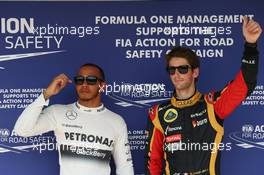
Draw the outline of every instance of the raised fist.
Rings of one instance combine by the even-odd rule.
[[[256,21],[252,20],[248,20],[248,17],[244,16],[243,19],[243,34],[245,38],[246,42],[251,43],[256,43],[261,34],[262,30],[261,27]]]
[[[72,83],[72,82],[65,74],[61,74],[57,76],[52,80],[52,81],[44,92],[44,96],[45,100],[49,99],[50,97],[59,93],[68,83]]]

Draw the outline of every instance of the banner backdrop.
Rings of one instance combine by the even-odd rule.
[[[129,140],[131,147],[136,175],[144,175],[144,163],[145,131],[147,116],[147,109],[156,103],[161,103],[171,98],[173,87],[165,70],[164,56],[168,50],[177,45],[190,47],[200,56],[201,64],[201,70],[198,85],[199,90],[204,93],[214,89],[218,90],[235,77],[239,69],[243,50],[242,21],[242,14],[254,19],[264,26],[263,1],[252,0],[232,1],[223,0],[218,2],[206,0],[198,1],[186,0],[184,1],[156,1],[134,2],[30,2],[0,3],[0,76],[1,80],[0,93],[0,174],[9,175],[25,174],[30,175],[59,175],[58,154],[53,144],[55,140],[53,133],[49,133],[34,137],[24,138],[17,136],[13,129],[16,120],[25,107],[34,100],[56,75],[64,73],[70,77],[74,76],[80,65],[89,62],[98,64],[104,69],[108,85],[102,98],[106,106],[123,117],[127,123],[129,131]],[[231,146],[222,152],[221,170],[223,175],[256,175],[263,174],[264,150],[264,103],[263,34],[258,44],[260,52],[260,65],[257,88],[225,121],[225,132],[224,143]],[[76,101],[75,89],[73,84],[69,84],[61,93],[51,98],[51,104],[59,103],[66,104]]]

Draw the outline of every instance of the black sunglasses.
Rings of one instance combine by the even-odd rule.
[[[74,82],[76,85],[80,85],[84,84],[85,81],[88,85],[94,85],[98,82],[96,81],[101,81],[103,80],[95,76],[85,76],[87,77],[79,75],[74,77]]]
[[[187,65],[181,65],[179,66],[175,67],[177,66],[169,66],[167,67],[167,71],[170,75],[174,75],[176,71],[176,68],[180,74],[184,74],[188,73],[188,70],[192,68],[191,66]]]

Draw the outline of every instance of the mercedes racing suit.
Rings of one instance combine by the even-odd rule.
[[[235,79],[228,84],[223,90],[216,92],[211,92],[207,94],[202,94],[196,90],[195,94],[188,99],[180,100],[174,97],[170,100],[163,104],[153,106],[149,111],[149,115],[147,127],[147,131],[148,135],[146,147],[146,175],[161,175],[163,168],[163,160],[165,160],[165,171],[166,175],[220,175],[220,149],[230,149],[230,145],[221,143],[224,132],[223,125],[224,120],[253,90],[256,84],[258,65],[258,52],[255,44],[246,43],[242,63],[241,68]]]
[[[130,147],[128,143],[127,127],[122,117],[110,111],[102,105],[97,108],[89,108],[82,106],[77,102],[72,104],[64,105],[53,105],[44,109],[42,108],[48,105],[49,101],[45,101],[42,93],[36,100],[25,109],[17,121],[14,129],[17,134],[24,137],[38,135],[53,130],[57,141],[59,151],[60,173],[62,175],[110,175],[110,167],[109,163],[112,154],[115,162],[117,175],[134,175]]]

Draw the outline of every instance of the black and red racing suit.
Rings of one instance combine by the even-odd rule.
[[[163,160],[165,160],[165,175],[220,175],[220,151],[224,146],[229,147],[231,146],[221,143],[224,132],[223,125],[224,120],[253,90],[256,84],[258,68],[258,53],[256,44],[252,44],[246,43],[242,62],[241,68],[235,79],[228,84],[225,88],[217,92],[211,92],[207,94],[202,94],[196,90],[195,94],[187,100],[179,100],[174,97],[165,103],[153,106],[149,111],[149,115],[147,127],[147,131],[148,135],[146,147],[146,175],[161,175],[163,170]]]

